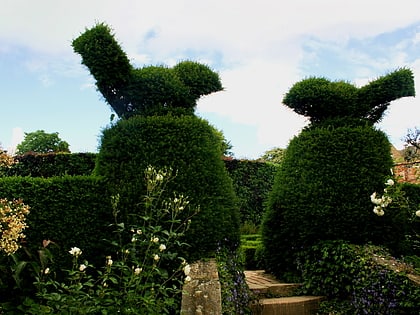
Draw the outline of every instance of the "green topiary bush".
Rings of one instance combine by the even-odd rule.
[[[370,196],[374,191],[382,191],[385,177],[391,175],[390,170],[392,166],[389,141],[384,133],[367,124],[361,123],[357,126],[313,126],[305,129],[299,136],[292,139],[287,149],[283,162],[280,166],[268,202],[268,208],[263,229],[263,237],[266,250],[269,254],[266,259],[267,267],[278,276],[282,276],[283,271],[294,271],[294,254],[302,249],[320,240],[341,239],[359,244],[370,241],[383,245],[385,236],[395,239],[400,237],[393,228],[392,222],[386,222],[386,218],[379,218],[372,211]]]
[[[262,229],[267,269],[279,277],[290,272],[297,275],[295,260],[298,252],[320,240],[343,240],[358,244],[368,242],[386,245],[398,250],[400,242],[405,238],[405,224],[399,225],[405,219],[398,208],[382,217],[383,213],[373,214],[370,197],[373,192],[383,192],[385,179],[391,177],[392,160],[389,141],[384,133],[374,128],[373,124],[380,121],[390,102],[399,98],[415,95],[413,72],[405,68],[397,70],[375,80],[360,88],[343,81],[332,82],[324,78],[309,78],[295,84],[284,97],[283,103],[296,112],[309,118],[311,124],[290,142],[276,177],[269,199]]]
[[[155,168],[170,167],[176,174],[175,179],[166,186],[166,193],[170,195],[173,191],[188,196],[192,206],[201,208],[199,212],[193,219],[185,241],[192,246],[187,255],[189,259],[195,259],[213,255],[219,244],[226,241],[236,247],[239,243],[239,215],[232,183],[221,158],[220,139],[215,132],[215,129],[204,120],[192,115],[184,116],[165,115],[167,116],[134,116],[129,119],[120,121],[103,132],[100,151],[98,155],[95,173],[105,177],[112,188],[114,194],[120,194],[121,213],[127,223],[131,218],[131,213],[141,215],[143,207],[141,198],[145,190],[143,176],[143,170],[152,164]]]

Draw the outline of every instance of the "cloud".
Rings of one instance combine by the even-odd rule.
[[[10,143],[10,145],[7,150],[8,150],[9,153],[13,155],[16,151],[16,149],[17,145],[23,141],[25,136],[23,129],[20,127],[14,127],[12,131],[12,135]]]

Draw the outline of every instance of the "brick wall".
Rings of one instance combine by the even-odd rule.
[[[394,167],[394,173],[399,182],[406,182],[416,184],[420,184],[420,161],[416,161],[416,162],[397,163]]]

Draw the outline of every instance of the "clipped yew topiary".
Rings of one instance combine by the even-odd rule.
[[[370,196],[374,191],[383,192],[385,179],[391,177],[392,160],[389,141],[386,135],[373,126],[379,120],[391,101],[400,97],[414,95],[414,85],[411,71],[407,69],[400,69],[376,80],[361,88],[357,88],[345,82],[331,82],[325,79],[310,78],[297,83],[285,96],[284,103],[298,113],[310,117],[311,124],[290,142],[275,179],[272,191],[270,195],[263,224],[263,238],[266,260],[266,268],[278,277],[282,277],[290,272],[296,275],[297,253],[322,240],[343,240],[358,244],[366,242],[394,246],[405,236],[395,218],[402,216],[388,211],[382,218],[374,214]]]
[[[142,199],[145,192],[143,173],[144,169],[150,165],[159,168],[170,167],[176,174],[174,180],[167,186],[166,193],[170,195],[175,192],[188,196],[191,208],[199,207],[199,212],[192,218],[192,222],[186,238],[187,243],[191,245],[188,256],[192,258],[199,258],[212,255],[220,244],[227,241],[232,244],[237,244],[239,240],[239,214],[231,180],[221,158],[220,139],[215,132],[215,129],[204,120],[195,116],[136,116],[129,119],[120,121],[109,129],[104,130],[101,142],[101,148],[98,155],[95,173],[106,177],[114,188],[114,192],[120,194],[120,208],[127,212],[123,214],[129,222],[129,213],[142,214]]]

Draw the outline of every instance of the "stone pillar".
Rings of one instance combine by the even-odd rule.
[[[218,275],[217,264],[213,258],[209,260],[201,260],[190,265],[191,268],[189,273],[190,281],[185,283],[183,287],[181,311],[181,315],[222,315],[221,296],[221,287]]]

